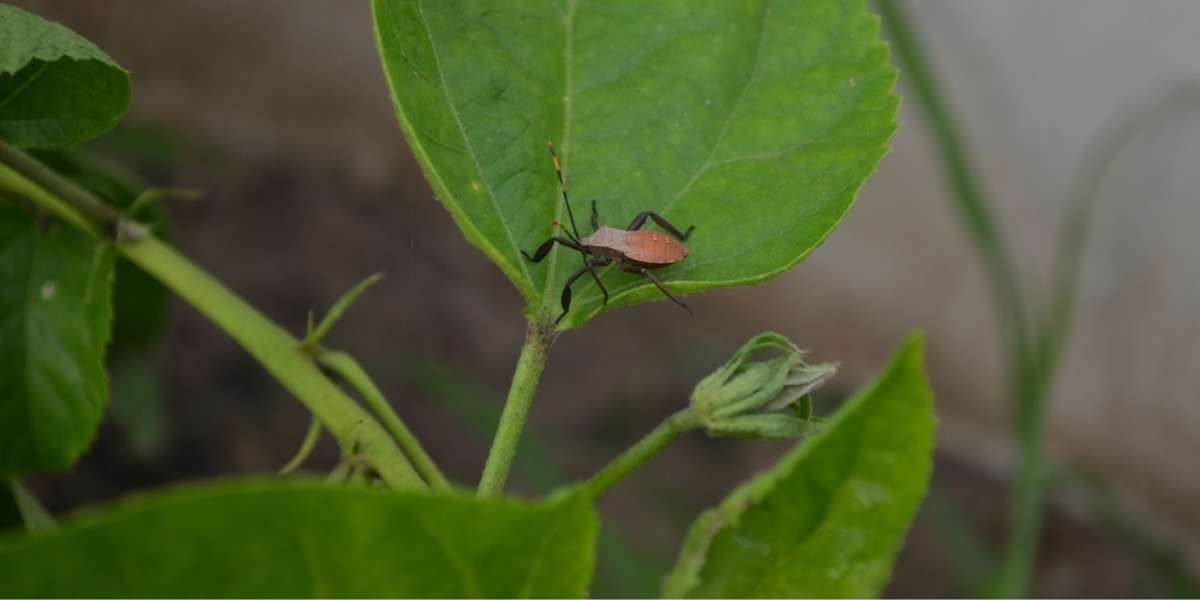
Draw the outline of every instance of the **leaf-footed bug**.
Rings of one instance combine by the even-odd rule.
[[[532,255],[521,250],[522,255],[534,264],[544,259],[556,243],[580,252],[585,265],[569,277],[564,286],[561,298],[563,313],[555,320],[556,325],[568,313],[572,296],[571,285],[585,273],[589,273],[603,294],[603,303],[607,304],[609,295],[594,268],[614,264],[623,271],[642,275],[652,282],[664,295],[690,313],[691,309],[684,302],[672,295],[651,271],[680,261],[688,256],[688,250],[681,242],[687,239],[696,226],[689,227],[686,232],[681,232],[664,218],[652,211],[643,211],[623,230],[600,225],[595,200],[593,200],[591,222],[593,234],[586,237],[580,236],[573,215],[561,167],[552,144],[547,144],[558,179],[562,198],[567,210],[572,230],[554,222],[568,237],[552,237],[540,245]],[[639,231],[649,218],[677,239],[653,231]]]

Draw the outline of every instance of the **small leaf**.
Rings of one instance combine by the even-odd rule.
[[[309,313],[309,321],[305,337],[301,343],[301,347],[312,348],[316,346],[332,328],[345,312],[358,298],[383,277],[383,273],[376,273],[363,280],[339,298],[317,325],[314,329],[312,323],[312,312]]]
[[[846,403],[822,431],[785,456],[772,470],[737,489],[718,508],[703,513],[689,532],[676,567],[666,580],[664,594],[669,597],[876,597],[888,580],[894,560],[927,487],[931,467],[934,425],[931,394],[924,379],[920,338],[913,338],[899,350],[890,367],[868,390]]]
[[[95,45],[64,27],[14,7],[0,4],[0,138],[14,145],[37,148],[54,148],[75,145],[106,132],[116,124],[127,110],[131,89],[129,74]]]
[[[42,230],[31,214],[18,207],[0,205],[0,391],[0,476],[48,470],[62,470],[72,465],[92,441],[108,397],[108,383],[103,365],[105,347],[109,339],[112,311],[113,252],[70,226],[53,222]]]
[[[364,487],[323,486],[314,482],[242,482],[181,489],[130,500],[112,509],[87,514],[63,523],[61,529],[33,539],[18,536],[0,537],[0,596],[92,597],[582,597],[591,576],[597,523],[593,508],[581,495],[542,505],[432,494],[402,494]]]
[[[657,273],[678,294],[760,282],[782,273],[814,249],[847,213],[857,191],[876,167],[895,128],[898,99],[891,92],[896,76],[865,0],[714,2],[643,0],[637,2],[372,0],[376,41],[402,129],[434,190],[468,239],[492,259],[519,290],[534,318],[554,319],[565,280],[582,265],[574,251],[557,246],[545,260],[532,265],[521,256],[556,234],[555,220],[569,224],[546,148],[547,140],[555,144],[584,236],[591,201],[596,199],[602,224],[624,228],[641,211],[656,211],[682,230],[695,224],[687,258]],[[609,308],[663,297],[646,279],[608,266],[601,277],[611,294]],[[588,276],[576,283],[573,306],[561,327],[576,327],[603,309],[601,293]]]

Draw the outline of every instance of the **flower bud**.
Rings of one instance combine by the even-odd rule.
[[[739,349],[726,364],[701,380],[695,388],[691,397],[691,405],[708,433],[713,436],[731,436],[776,439],[794,438],[803,435],[815,426],[811,418],[811,405],[807,395],[833,376],[837,368],[835,363],[811,365],[803,361],[804,352],[783,336],[773,333],[764,333],[753,338]],[[749,360],[755,353],[776,352],[776,357],[758,361]]]

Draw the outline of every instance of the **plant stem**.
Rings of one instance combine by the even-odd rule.
[[[502,492],[517,449],[519,440],[555,334],[549,329],[542,329],[531,323],[519,356],[506,402],[485,466],[477,494],[482,497],[499,496]]]
[[[700,420],[692,408],[688,407],[667,418],[649,434],[621,454],[585,483],[582,489],[594,498],[598,497],[680,436],[700,426]]]
[[[1017,463],[1010,499],[1009,535],[1005,555],[990,593],[994,598],[1027,597],[1033,569],[1037,557],[1043,517],[1043,498],[1045,486],[1045,460],[1043,455],[1045,387],[1040,384],[1036,373],[1026,373],[1021,384],[1021,391],[1017,401],[1016,421],[1015,425],[1018,449]]]
[[[999,226],[989,211],[991,203],[979,182],[967,147],[916,35],[899,3],[892,0],[877,0],[876,4],[897,56],[903,66],[909,88],[923,111],[940,149],[944,170],[956,207],[984,265],[989,280],[1000,333],[1003,337],[1007,364],[1009,392],[1014,412],[1014,430],[1018,451],[1010,504],[1009,538],[1000,572],[990,592],[1007,597],[1026,597],[1033,566],[1036,560],[1041,525],[1044,463],[1043,450],[1045,398],[1049,390],[1048,375],[1037,363],[1040,352],[1024,308],[1024,299],[1008,249]]]
[[[80,219],[78,214],[60,216],[78,226],[81,221],[88,221],[98,230],[115,233],[123,219],[121,214],[111,206],[72,182],[60,176],[52,169],[31,156],[0,140],[0,161],[42,186],[79,212],[86,219]]]
[[[191,304],[241,345],[290,392],[309,408],[339,440],[356,440],[359,452],[367,456],[382,478],[393,488],[424,487],[419,476],[383,428],[321,372],[308,355],[299,348],[299,341],[199,268],[143,229],[136,238],[117,238],[116,248],[124,256]],[[104,231],[139,230],[138,225],[119,216],[116,222],[95,223],[80,215],[75,207],[84,199],[83,206],[92,206],[101,201],[21,152],[0,142],[0,161],[16,169],[0,164],[0,186],[11,190],[91,234],[105,240]]]
[[[450,490],[449,484],[436,465],[425,451],[416,437],[406,426],[358,362],[351,355],[337,351],[321,351],[316,356],[318,363],[332,371],[354,389],[392,437],[416,470],[432,488],[439,490]]]

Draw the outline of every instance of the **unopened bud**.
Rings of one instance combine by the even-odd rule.
[[[798,437],[809,431],[814,426],[811,416],[811,401],[807,396],[835,374],[838,365],[831,363],[812,365],[803,362],[804,352],[783,336],[773,333],[764,333],[753,338],[739,349],[726,364],[700,381],[692,393],[691,404],[709,435],[781,439]],[[771,351],[777,355],[765,360],[749,361],[753,354]]]

